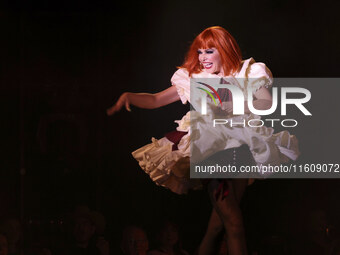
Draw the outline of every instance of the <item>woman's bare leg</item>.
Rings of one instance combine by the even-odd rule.
[[[207,230],[201,243],[199,247],[198,254],[199,255],[209,255],[216,254],[217,251],[219,246],[217,242],[218,241],[218,237],[221,233],[223,231],[224,225],[220,217],[217,213],[215,209],[216,208],[213,208],[208,224]]]
[[[215,198],[216,194],[216,185],[213,181],[209,188],[209,192],[213,205],[223,224],[226,231],[229,255],[246,255],[247,251],[245,237],[243,222],[241,211],[239,205],[242,196],[247,185],[247,179],[242,180],[242,179],[236,180],[228,181],[229,190],[229,194],[224,198],[222,198],[222,192],[219,194],[217,199]]]

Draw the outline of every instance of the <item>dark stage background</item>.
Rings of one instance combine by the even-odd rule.
[[[1,44],[1,107],[0,216],[17,215],[24,223],[41,222],[47,224],[71,211],[76,204],[84,204],[103,213],[107,221],[107,237],[117,251],[122,227],[129,223],[139,223],[152,230],[154,222],[169,217],[180,224],[185,241],[184,247],[191,252],[196,248],[205,230],[211,208],[206,192],[199,191],[180,196],[154,184],[133,159],[130,152],[149,142],[151,137],[159,138],[176,127],[174,122],[189,110],[179,102],[156,110],[144,110],[133,108],[131,113],[123,111],[110,118],[105,116],[105,109],[114,103],[122,92],[158,92],[170,86],[170,78],[182,61],[192,39],[207,26],[218,25],[225,27],[238,41],[245,59],[251,57],[266,63],[275,77],[338,77],[340,51],[338,7],[337,1],[282,1],[268,0],[250,1],[139,1],[103,2],[102,1],[10,1],[1,3],[0,18]],[[308,234],[314,212],[322,218],[322,226],[332,226],[332,231],[338,228],[340,180],[299,180],[288,179],[259,181],[249,187],[242,203],[249,244],[254,247],[266,236],[280,235],[294,243],[312,243]],[[310,128],[294,132],[299,138],[303,155],[309,155],[315,148],[304,145],[303,141],[308,140],[314,131]],[[327,128],[319,127],[318,132],[325,132]]]

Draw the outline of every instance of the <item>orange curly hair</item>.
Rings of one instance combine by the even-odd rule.
[[[198,49],[216,48],[221,56],[222,66],[225,75],[228,75],[238,71],[241,65],[242,57],[241,51],[236,41],[233,37],[228,31],[223,28],[219,26],[214,26],[206,29],[197,36],[194,40],[189,49],[187,53],[183,64],[178,68],[186,68],[190,76],[194,73],[198,73],[202,71],[199,61],[198,56]]]

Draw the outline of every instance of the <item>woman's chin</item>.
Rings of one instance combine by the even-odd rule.
[[[213,74],[214,72],[214,70],[210,69],[205,69],[203,70],[207,73]]]

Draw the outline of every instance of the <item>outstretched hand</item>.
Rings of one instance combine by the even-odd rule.
[[[229,102],[223,102],[222,105],[218,104],[217,107],[215,104],[211,103],[209,103],[209,106],[212,111],[216,114],[221,115],[231,115],[233,112],[233,105],[232,101],[227,101]]]
[[[116,104],[111,107],[107,109],[107,115],[110,116],[121,110],[121,109],[124,105],[127,111],[131,111],[130,106],[129,100],[128,97],[128,93],[126,92],[122,94],[116,103]]]

